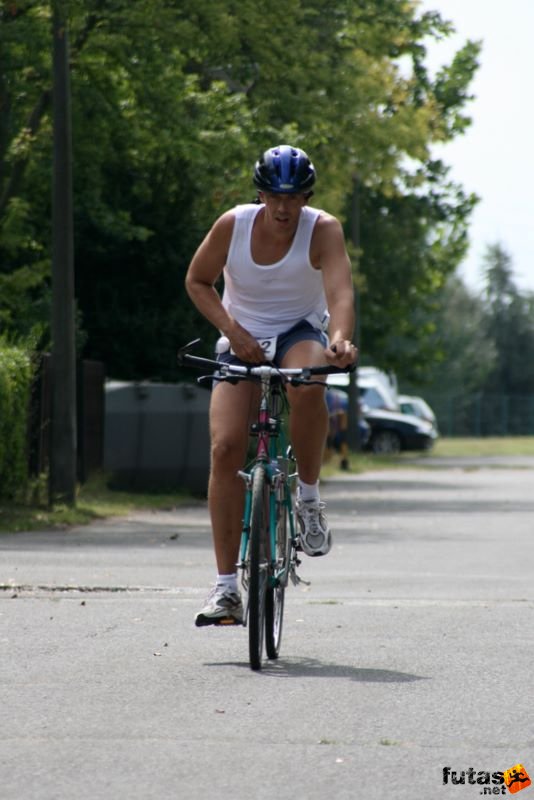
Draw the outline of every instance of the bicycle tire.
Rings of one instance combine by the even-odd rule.
[[[268,553],[269,487],[265,467],[260,464],[255,469],[253,478],[249,553],[250,557],[249,562],[248,628],[249,632],[249,658],[251,670],[261,670],[265,622],[265,600],[268,581],[268,572],[269,560]]]
[[[282,637],[285,591],[288,579],[289,569],[290,551],[288,537],[288,514],[287,507],[284,501],[287,488],[284,484],[280,489],[277,505],[276,551],[272,560],[275,564],[275,568],[281,575],[275,586],[268,586],[265,601],[265,641],[267,657],[271,660],[277,659],[280,651]]]

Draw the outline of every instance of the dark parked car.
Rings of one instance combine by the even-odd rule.
[[[371,434],[365,448],[376,454],[394,454],[404,451],[422,451],[430,449],[437,438],[437,432],[430,423],[417,417],[399,412],[388,411],[383,409],[373,409],[365,408],[363,413],[365,419],[371,427]]]

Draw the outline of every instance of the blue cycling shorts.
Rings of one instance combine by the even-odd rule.
[[[280,367],[284,357],[291,348],[300,341],[305,341],[309,340],[316,341],[326,348],[328,345],[328,339],[326,333],[312,326],[308,321],[305,320],[300,322],[284,333],[278,335],[276,352],[272,362],[276,366]],[[229,351],[217,354],[217,360],[225,363],[250,365],[240,360]]]

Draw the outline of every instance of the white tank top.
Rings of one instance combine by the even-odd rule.
[[[276,336],[288,330],[301,321],[307,319],[314,327],[324,329],[328,318],[321,271],[313,268],[309,255],[311,238],[320,210],[304,206],[301,210],[298,226],[290,249],[282,259],[274,264],[260,265],[254,262],[251,252],[251,233],[256,216],[264,206],[256,204],[238,205],[234,210],[235,222],[226,265],[224,269],[225,288],[222,301],[225,308],[244,328],[256,338]]]

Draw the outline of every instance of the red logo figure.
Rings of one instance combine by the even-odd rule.
[[[521,764],[518,764],[508,770],[504,771],[504,781],[510,793],[516,793],[531,785],[531,781],[529,775]]]

